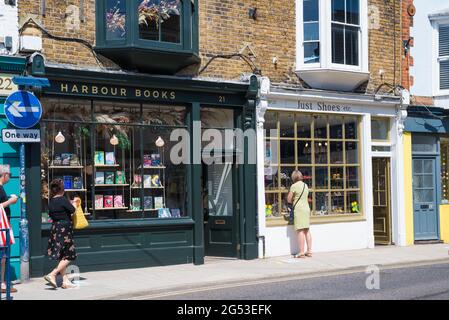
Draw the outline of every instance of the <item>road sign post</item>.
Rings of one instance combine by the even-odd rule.
[[[26,189],[25,166],[25,142],[40,142],[40,134],[39,130],[29,129],[38,124],[42,115],[42,109],[40,101],[30,92],[21,90],[12,93],[6,100],[4,104],[5,108],[5,114],[9,122],[15,127],[20,129],[10,129],[2,130],[2,138],[4,142],[20,142],[20,197],[21,201],[20,242],[20,251],[21,261],[20,270],[21,280],[25,281],[30,278],[29,271],[29,230],[26,206]]]

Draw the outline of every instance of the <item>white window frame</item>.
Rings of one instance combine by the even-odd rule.
[[[433,74],[434,92],[434,96],[449,96],[449,89],[440,89],[440,63],[443,59],[440,58],[439,53],[439,29],[441,25],[449,26],[449,16],[444,17],[440,17],[432,21],[433,33],[432,57],[433,61]],[[449,56],[444,58],[444,60],[449,60]]]
[[[328,0],[319,0],[319,12],[320,62],[311,64],[304,63],[304,38],[303,15],[303,0],[296,0],[296,33],[297,37],[296,48],[297,49],[296,60],[297,70],[306,70],[329,69],[346,71],[365,72],[369,72],[368,65],[368,0],[360,0],[360,22],[359,45],[359,65],[356,66],[332,63],[332,2]]]

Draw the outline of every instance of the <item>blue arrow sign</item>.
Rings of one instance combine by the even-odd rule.
[[[27,129],[32,127],[36,125],[40,121],[42,114],[42,109],[40,101],[31,93],[27,91],[16,91],[9,95],[4,104],[4,111],[7,118],[10,123],[14,126],[21,129]]]

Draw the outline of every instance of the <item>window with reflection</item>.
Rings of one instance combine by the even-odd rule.
[[[125,39],[126,33],[126,1],[114,0],[107,0],[106,3],[105,24],[106,26],[106,40],[121,40]]]
[[[148,40],[172,43],[181,43],[182,4],[182,0],[139,0],[138,10],[139,32],[140,39]]]
[[[356,116],[344,115],[329,115],[293,112],[284,112],[268,111],[265,116],[269,121],[269,128],[279,128],[283,134],[276,139],[271,136],[266,136],[266,151],[271,157],[274,150],[279,150],[279,162],[265,160],[265,181],[267,225],[275,226],[288,223],[283,208],[286,204],[284,198],[291,186],[291,173],[295,170],[300,170],[310,191],[309,202],[313,216],[334,217],[353,215],[358,215],[362,213],[360,199],[360,148],[359,133],[360,118]]]

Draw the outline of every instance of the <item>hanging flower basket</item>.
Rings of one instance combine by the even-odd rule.
[[[170,0],[162,1],[161,0],[159,4],[155,4],[153,0],[142,0],[138,8],[139,18],[139,25],[144,25],[148,26],[149,24],[154,22],[157,28],[159,28],[159,24],[167,20],[174,15],[180,16],[180,0]]]

